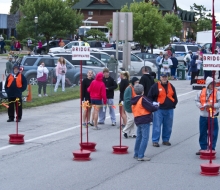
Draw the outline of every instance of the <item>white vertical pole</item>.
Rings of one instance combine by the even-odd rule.
[[[118,76],[118,49],[119,35],[119,12],[116,12],[116,58],[117,62],[116,71],[115,81],[117,82]]]

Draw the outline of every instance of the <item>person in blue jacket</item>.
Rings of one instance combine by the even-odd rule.
[[[192,58],[191,62],[190,60],[191,74],[191,83],[190,83],[192,86],[193,82],[193,81],[197,75],[197,65],[196,61],[198,57],[198,55],[194,55]]]
[[[9,74],[7,78],[6,79],[5,86],[5,90],[7,94],[9,105],[8,112],[9,120],[8,118],[7,122],[13,122],[15,117],[15,108],[17,104],[18,106],[18,112],[16,109],[17,115],[16,121],[19,123],[22,117],[22,92],[24,92],[26,90],[27,86],[27,81],[23,74],[22,75],[19,71],[19,67],[16,63],[13,67],[13,73]]]

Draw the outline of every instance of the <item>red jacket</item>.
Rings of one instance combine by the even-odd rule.
[[[106,88],[104,82],[102,81],[103,79],[103,73],[101,72],[99,72],[96,76],[95,80],[93,80],[87,90],[90,94],[90,98],[96,100],[103,100],[103,103],[106,104],[107,102],[106,92]]]
[[[20,42],[19,41],[15,43],[15,47],[16,49],[20,49],[21,47]]]

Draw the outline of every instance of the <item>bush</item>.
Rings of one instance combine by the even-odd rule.
[[[10,45],[5,45],[5,50],[9,52],[10,50]]]

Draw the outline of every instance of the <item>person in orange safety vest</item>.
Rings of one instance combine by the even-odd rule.
[[[158,109],[159,104],[155,102],[150,101],[147,97],[143,95],[144,93],[144,88],[142,84],[137,84],[134,86],[134,90],[136,94],[136,96],[131,99],[132,108],[132,112],[134,116],[134,121],[137,127],[137,134],[135,146],[134,151],[134,158],[135,158],[139,161],[150,161],[150,158],[148,158],[144,156],[147,146],[149,138],[150,125],[150,121],[151,123],[153,118],[152,112],[157,111]]]
[[[217,116],[219,115],[220,101],[220,92],[215,88],[212,87],[216,85],[213,82],[213,78],[211,77],[207,77],[206,80],[206,87],[199,91],[195,99],[196,105],[200,110],[199,128],[200,134],[199,138],[200,150],[209,150],[208,137],[208,130],[209,128],[208,123],[210,123],[211,127],[214,121],[214,127],[212,131],[212,138],[211,136],[212,142],[212,150],[215,150],[217,140],[218,136],[218,128],[219,130],[218,124],[218,120]],[[195,155],[200,155],[200,151],[199,151],[195,153],[197,154]],[[212,105],[214,105],[214,110],[212,106]],[[214,94],[214,98],[213,100],[213,96]]]
[[[22,75],[19,71],[19,67],[16,63],[13,67],[13,73],[9,74],[7,78],[6,79],[5,86],[5,90],[7,94],[9,105],[8,112],[9,120],[8,118],[7,122],[13,122],[15,117],[15,109],[16,105],[18,105],[18,109],[16,121],[20,122],[20,121],[22,117],[22,92],[26,90],[27,86],[27,81],[23,74]],[[17,98],[18,100],[18,101],[16,100]]]
[[[160,80],[160,81],[151,86],[151,88],[148,94],[148,98],[152,101],[158,102],[160,104],[159,108],[155,113],[154,111],[153,122],[152,139],[154,148],[155,147],[160,147],[159,143],[161,132],[161,127],[162,129],[162,144],[168,146],[172,144],[169,142],[172,130],[173,120],[174,110],[178,101],[175,88],[174,87],[168,80],[168,76],[167,73],[161,73]]]

